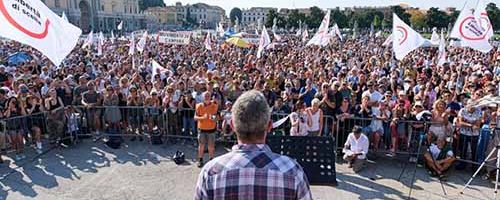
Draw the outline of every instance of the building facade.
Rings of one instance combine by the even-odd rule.
[[[208,28],[212,29],[216,27],[217,25],[225,15],[225,10],[217,6],[213,6],[202,3],[198,3],[190,5],[182,5],[179,1],[175,5],[177,15],[177,19],[180,23],[185,24],[196,24],[204,28]]]
[[[169,29],[176,28],[180,25],[181,25],[177,19],[177,14],[175,6],[169,6],[165,7],[153,7],[149,8],[144,12],[148,17],[148,30],[156,31],[159,30],[164,30]]]
[[[88,33],[92,30],[95,32],[99,31],[108,32],[112,30],[117,30],[117,25],[122,21],[124,22],[122,31],[131,31],[146,28],[146,15],[140,12],[139,7],[138,0],[42,0],[51,10],[60,15],[64,12],[71,23],[81,28],[84,33]]]
[[[262,7],[253,7],[251,8],[242,10],[242,19],[240,19],[241,24],[244,25],[253,25],[251,24],[257,25],[259,20],[260,20],[262,24],[265,24],[267,20],[267,15],[271,9],[277,12],[278,8]]]

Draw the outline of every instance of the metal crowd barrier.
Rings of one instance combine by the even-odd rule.
[[[374,121],[381,122],[383,128],[382,135],[378,152],[385,153],[389,153],[392,145],[392,134],[396,133],[405,139],[399,141],[398,149],[393,153],[397,154],[414,155],[421,154],[427,150],[428,145],[436,139],[428,137],[429,132],[445,137],[455,156],[460,163],[470,163],[476,165],[480,165],[491,150],[494,149],[495,145],[500,144],[500,129],[490,129],[488,125],[484,125],[480,128],[476,128],[474,136],[465,136],[460,133],[460,127],[450,123],[446,124],[430,121],[423,121],[401,120],[396,121],[388,120],[383,121],[371,118],[348,117],[350,118],[337,119],[334,126],[334,133],[336,140],[337,150],[341,150],[344,146],[348,135],[352,130],[355,125],[363,127],[363,131],[369,138],[372,146],[372,140],[371,135],[374,131],[372,129]],[[495,168],[495,160],[489,160],[485,166]],[[420,139],[422,139],[422,146],[420,152],[417,152]],[[425,141],[427,145],[424,145]]]
[[[92,137],[96,140],[105,137],[117,136],[122,137],[137,137],[147,139],[155,136],[165,139],[185,139],[196,141],[198,132],[197,126],[194,117],[195,113],[194,109],[178,109],[159,107],[137,106],[96,106],[92,107],[76,106],[71,106],[63,109],[42,112],[29,115],[0,119],[0,149],[6,149],[9,142],[8,135],[18,133],[23,135],[27,144],[32,144],[35,137],[36,131],[40,130],[42,140],[51,142],[69,139],[71,143],[79,139]],[[454,153],[460,161],[478,164],[483,161],[494,145],[500,142],[500,129],[490,130],[487,124],[480,128],[478,136],[465,138],[460,135],[460,127],[456,127],[450,124],[446,125],[430,121],[392,120],[379,120],[372,118],[363,118],[353,117],[337,119],[331,116],[324,115],[322,137],[334,137],[337,151],[342,149],[348,135],[355,125],[361,126],[364,132],[369,136],[374,132],[373,127],[378,127],[381,134],[379,152],[383,152],[390,148],[392,142],[391,134],[396,134],[401,137],[396,154],[408,154],[412,155],[419,154],[427,149],[423,148],[421,152],[416,152],[422,135],[426,135],[430,131],[438,132],[448,138],[449,143],[453,148]],[[217,117],[217,142],[235,143],[236,138],[229,125],[230,113],[221,111]],[[270,135],[290,135],[291,124],[289,120],[280,126],[273,129]],[[288,117],[289,113],[272,113],[271,118],[273,122]],[[465,142],[469,143],[474,148],[463,149]],[[378,125],[373,124],[378,121]],[[423,140],[428,140],[426,136]]]
[[[382,120],[371,118],[347,117],[349,118],[340,118],[335,121],[334,129],[336,141],[337,149],[342,149],[349,133],[351,133],[354,126],[358,126],[362,127],[364,133],[371,139],[373,133],[377,132],[381,135],[378,149],[382,151],[390,149],[392,144],[392,135],[397,136],[398,140],[398,148],[395,153],[414,154],[418,153],[416,150],[422,135],[423,135],[422,141],[428,140],[426,134],[430,131],[434,131],[434,134],[441,135],[447,138],[450,143],[453,143],[452,135],[453,127],[455,126],[429,121],[396,120],[388,119],[390,120]]]

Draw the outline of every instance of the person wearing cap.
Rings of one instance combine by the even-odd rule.
[[[348,162],[348,168],[353,168],[353,171],[357,173],[364,167],[366,160],[366,156],[369,150],[369,141],[366,135],[362,134],[362,128],[358,126],[354,126],[351,133],[348,136],[346,141],[344,145],[343,152],[344,154],[343,159]]]
[[[208,144],[209,161],[213,159],[215,155],[215,139],[216,135],[215,134],[216,130],[217,114],[218,106],[216,102],[211,99],[212,94],[209,92],[203,92],[203,102],[196,105],[194,118],[198,123],[198,144],[199,142],[198,151],[198,157],[199,161],[198,163],[198,167],[202,167],[204,164],[203,158],[205,149],[205,145]]]
[[[481,110],[475,107],[472,100],[468,100],[467,105],[459,111],[458,116],[458,121],[457,125],[459,128],[459,132],[460,134],[458,144],[458,149],[460,157],[464,159],[467,158],[467,154],[469,147],[471,150],[471,155],[472,161],[476,161],[477,155],[476,153],[479,136],[479,133],[481,126],[483,118],[483,114]],[[463,169],[466,167],[466,163],[460,162],[461,163],[455,167],[458,169]]]

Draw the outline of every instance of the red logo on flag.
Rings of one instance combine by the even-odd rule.
[[[465,18],[460,24],[459,29],[460,34],[464,39],[469,40],[483,40],[487,36],[487,32],[491,29],[491,25],[487,17],[487,13],[481,13],[481,19],[485,20],[481,23],[487,23],[487,26],[488,25],[486,29],[484,29],[477,23],[475,23],[475,19],[474,16],[470,16]]]
[[[406,41],[408,36],[408,32],[405,27],[401,26],[396,26],[397,31],[401,33],[402,34],[402,38],[401,36],[399,44],[400,45]]]
[[[5,5],[5,0],[0,0],[0,11],[2,14],[10,24],[20,31],[33,38],[38,39],[42,39],[46,37],[48,33],[48,28],[50,24],[50,22],[47,18],[45,21],[42,26],[44,26],[44,28],[42,32],[38,33],[35,32],[27,29],[21,25],[10,15],[6,6]]]

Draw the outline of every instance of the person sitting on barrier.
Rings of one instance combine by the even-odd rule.
[[[456,159],[452,150],[451,146],[447,144],[445,137],[441,136],[437,138],[436,142],[431,144],[428,149],[424,154],[424,157],[426,166],[430,171],[431,175],[438,176],[442,177],[444,172],[447,171]]]
[[[202,169],[199,175],[195,191],[195,200],[218,199],[246,199],[250,198],[257,199],[296,199],[307,200],[312,199],[312,197],[307,177],[302,168],[294,159],[278,154],[272,152],[270,148],[266,143],[267,133],[271,131],[272,127],[272,122],[270,118],[271,112],[264,96],[260,91],[252,90],[244,93],[236,100],[232,109],[232,121],[231,125],[237,136],[238,144],[232,147],[232,151],[209,162]]]
[[[311,122],[311,115],[307,114],[305,110],[305,105],[304,101],[300,100],[299,99],[294,107],[295,111],[290,115],[291,126],[290,133],[291,136],[305,136],[309,133],[308,132]]]
[[[308,135],[311,136],[320,136],[322,135],[323,125],[323,113],[321,109],[319,109],[320,101],[319,99],[315,98],[314,98],[311,103],[311,107],[307,108],[306,113],[310,116],[311,120],[311,124],[308,130]]]
[[[353,168],[353,172],[359,172],[364,166],[366,160],[366,156],[369,150],[369,141],[367,136],[362,133],[362,128],[358,126],[354,126],[352,133],[349,134],[346,141],[344,145],[343,152],[344,154],[343,159],[348,162],[348,168]]]
[[[198,157],[199,161],[198,163],[198,167],[203,167],[203,158],[205,149],[205,145],[208,144],[209,161],[214,158],[215,148],[216,127],[217,113],[218,106],[216,102],[211,100],[211,92],[204,92],[203,95],[204,102],[196,105],[195,114],[194,118],[198,123],[198,144],[199,142],[198,151]]]

